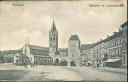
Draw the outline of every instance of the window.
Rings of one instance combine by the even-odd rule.
[[[114,40],[112,40],[112,46],[114,46]]]
[[[125,42],[127,42],[127,37],[125,37]]]
[[[118,44],[120,44],[120,38],[118,38]]]
[[[125,64],[125,55],[123,55],[123,64]]]
[[[119,55],[121,55],[121,47],[119,47]]]
[[[122,40],[121,37],[119,42],[121,42],[119,44],[123,43],[122,42]]]
[[[114,47],[116,45],[116,41],[114,39]]]
[[[119,48],[117,48],[117,55],[119,55]]]
[[[72,57],[74,57],[74,54],[72,54]]]
[[[114,55],[116,55],[116,48],[114,48]]]
[[[110,48],[112,45],[112,41],[110,41]]]
[[[118,37],[115,41],[115,45],[118,45]]]
[[[100,59],[101,57],[101,52],[100,54]]]
[[[112,57],[114,53],[114,49],[110,50],[112,51]]]
[[[55,37],[53,37],[53,40],[55,40]]]
[[[116,55],[118,55],[118,48],[116,48]]]

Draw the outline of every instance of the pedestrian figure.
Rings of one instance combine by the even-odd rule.
[[[27,69],[27,64],[24,62],[25,69]]]
[[[32,63],[30,65],[32,68]]]
[[[33,62],[33,67],[35,67],[35,64]]]
[[[31,63],[32,67],[34,67],[34,65],[35,64]]]
[[[98,69],[99,68],[99,64],[97,64]]]
[[[34,67],[34,63],[32,62],[30,63],[31,67]]]
[[[94,62],[93,60],[92,67],[93,68],[95,68]]]
[[[93,67],[96,68],[95,64]]]

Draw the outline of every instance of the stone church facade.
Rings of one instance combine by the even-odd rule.
[[[76,35],[71,35],[71,37],[69,39],[68,44],[68,48],[59,48],[58,50],[58,33],[54,20],[51,27],[51,29],[49,31],[49,48],[35,45],[30,44],[29,41],[27,42],[26,43],[20,50],[19,48],[19,54],[21,54],[17,57],[19,58],[15,58],[15,62],[12,62],[18,64],[18,65],[22,65],[26,63],[26,64],[30,64],[47,65],[55,65],[72,66],[79,66],[80,64],[80,41],[78,36]],[[3,59],[2,56],[3,55],[0,55],[0,59]]]
[[[22,61],[23,59],[22,63],[26,62],[28,64],[35,64],[44,65],[48,65],[52,64],[53,60],[52,57],[49,56],[49,48],[45,47],[38,46],[36,45],[32,45],[28,43],[27,44],[26,43],[22,49],[21,47],[22,54],[21,52],[22,57]]]
[[[71,66],[79,66],[80,64],[80,60],[79,62],[80,58],[80,41],[78,36],[76,35],[71,35],[71,37],[69,39],[68,44],[68,48],[66,49],[59,48],[59,51],[58,48],[58,32],[56,28],[56,27],[54,20],[51,28],[49,32],[49,56],[53,58],[53,63],[58,64],[62,65],[60,64]]]
[[[58,48],[58,32],[56,28],[55,22],[53,20],[53,23],[49,32],[49,48],[40,46],[32,45],[27,42],[23,47],[22,49],[21,47],[21,50],[22,54],[21,52],[22,58],[20,59],[24,60],[21,62],[23,63],[25,62],[23,61],[28,62],[28,64],[34,63],[33,64],[48,65],[63,65],[67,66],[68,52],[67,47],[66,49],[62,48],[59,48],[59,51]]]

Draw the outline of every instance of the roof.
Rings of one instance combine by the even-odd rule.
[[[56,26],[54,22],[54,20],[50,31],[50,32],[54,33],[52,32],[57,32]]]
[[[45,47],[38,46],[34,45],[28,45],[30,49],[40,50],[49,51],[49,48]]]
[[[79,40],[79,39],[78,35],[71,35],[70,39],[68,40]]]
[[[104,38],[104,42],[106,42],[113,39],[117,37],[122,36],[122,31],[118,31],[120,32],[117,32],[111,36],[105,39]]]
[[[111,40],[120,36],[122,36],[122,31],[118,31],[120,32],[116,32],[112,35],[103,40],[100,41],[94,44],[93,46],[95,46],[102,43],[102,42],[106,42]]]
[[[47,56],[49,55],[49,48],[45,47],[38,46],[34,45],[28,45],[30,49],[30,53],[34,55],[38,55]]]
[[[35,57],[39,57],[48,58],[53,58],[50,56],[46,56],[38,55],[34,55]]]
[[[15,54],[20,53],[20,50],[4,50],[6,51],[1,51],[0,54]]]
[[[104,40],[101,40],[99,41],[92,46],[95,46],[101,44]]]
[[[82,44],[80,48],[81,50],[85,50],[93,47],[94,43],[90,44]]]
[[[120,26],[122,27],[126,26],[128,22],[127,21]]]
[[[68,48],[59,48],[59,52],[68,52]]]

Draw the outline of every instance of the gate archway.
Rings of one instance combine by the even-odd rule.
[[[57,57],[55,62],[58,63],[59,63],[59,59]]]
[[[72,66],[76,66],[76,65],[75,61],[71,61],[70,65]]]
[[[67,61],[64,59],[62,59],[60,63],[61,63],[62,66],[67,66]]]

